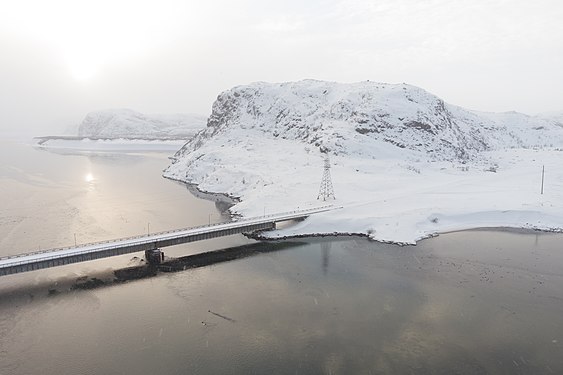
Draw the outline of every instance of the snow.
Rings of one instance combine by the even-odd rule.
[[[206,117],[194,114],[156,114],[148,115],[128,109],[108,109],[110,110],[97,111],[88,113],[78,128],[78,135],[82,137],[109,138],[138,138],[151,139],[190,138],[200,130],[205,127],[206,121]]]
[[[44,148],[66,150],[109,151],[175,151],[200,130],[205,127],[206,118],[200,115],[188,114],[157,114],[147,115],[127,109],[114,109],[88,113],[78,128],[78,136],[56,136],[38,137],[38,147]]]
[[[462,167],[438,163],[420,167],[420,173],[409,173],[397,163],[395,171],[389,170],[390,165],[382,162],[375,166],[373,174],[363,174],[352,184],[354,177],[349,163],[333,167],[333,180],[338,201],[346,207],[340,212],[320,215],[290,228],[276,232],[275,236],[301,235],[305,233],[319,233],[342,232],[369,234],[371,238],[382,241],[412,244],[421,239],[440,233],[458,230],[485,227],[506,227],[551,230],[560,230],[563,223],[563,216],[560,209],[563,199],[563,173],[558,172],[563,156],[561,151],[508,150],[501,152],[494,152],[487,155],[500,163],[496,173],[488,172],[478,166],[465,171]],[[544,194],[540,195],[542,163],[546,169],[546,185]]]
[[[553,112],[543,113],[536,116],[538,118],[556,122],[559,126],[563,127],[563,111],[561,112]]]
[[[118,138],[112,139],[101,139],[79,138],[75,139],[61,138],[54,138],[52,139],[45,139],[38,143],[35,147],[57,150],[101,151],[104,152],[121,152],[125,151],[129,152],[136,151],[166,151],[173,152],[185,144],[185,140],[155,140],[133,139]]]
[[[509,227],[560,231],[563,227],[563,172],[559,172],[563,159],[563,129],[553,117],[531,116],[519,113],[487,113],[471,111],[445,103],[434,95],[413,86],[365,82],[347,84],[307,80],[280,84],[257,83],[236,87],[219,95],[205,129],[176,153],[174,163],[164,172],[167,177],[198,185],[199,190],[224,193],[242,199],[230,210],[245,217],[315,206],[323,168],[323,155],[319,150],[328,150],[336,202],[342,209],[315,215],[302,222],[267,234],[272,237],[298,236],[341,233],[362,234],[379,241],[412,244],[423,238],[450,231],[482,227]],[[546,170],[544,195],[540,194],[542,165]]]

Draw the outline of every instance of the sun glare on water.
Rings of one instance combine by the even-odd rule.
[[[89,174],[86,174],[84,178],[86,182],[90,182],[94,181],[94,177],[91,173],[87,173]]]

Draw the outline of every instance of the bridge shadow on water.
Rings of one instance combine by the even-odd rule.
[[[118,285],[124,283],[158,276],[165,273],[180,272],[250,257],[261,254],[291,249],[304,244],[304,242],[294,241],[281,241],[279,242],[262,242],[217,250],[174,258],[168,258],[161,264],[154,265],[146,264],[143,259],[142,264],[109,271],[94,271],[79,277],[62,276],[56,279],[44,280],[31,285],[22,284],[6,290],[0,290],[0,305],[11,300],[24,298],[34,299],[44,297],[50,297],[79,290],[88,290]]]
[[[231,248],[229,248],[175,258],[168,258],[163,264],[153,265],[148,264],[125,268],[114,271],[115,279],[115,283],[123,282],[157,276],[160,273],[165,273],[185,271],[191,269],[205,267],[212,265],[249,257],[260,254],[279,251],[288,249],[304,244],[301,242],[296,242],[258,243]],[[89,289],[87,282],[74,285],[78,289]]]

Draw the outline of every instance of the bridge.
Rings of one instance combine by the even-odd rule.
[[[151,234],[86,244],[72,247],[58,248],[5,257],[0,258],[0,276],[37,270],[131,253],[144,251],[148,263],[159,263],[163,260],[164,255],[159,248],[208,239],[242,233],[252,233],[258,231],[275,229],[277,223],[292,220],[302,220],[311,215],[332,210],[333,206],[320,207],[239,220],[189,228],[179,229]]]

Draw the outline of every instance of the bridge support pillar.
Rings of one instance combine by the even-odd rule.
[[[146,250],[145,253],[145,258],[148,263],[152,265],[156,264],[160,264],[163,262],[164,258],[164,252],[159,249],[154,249],[150,250]]]

